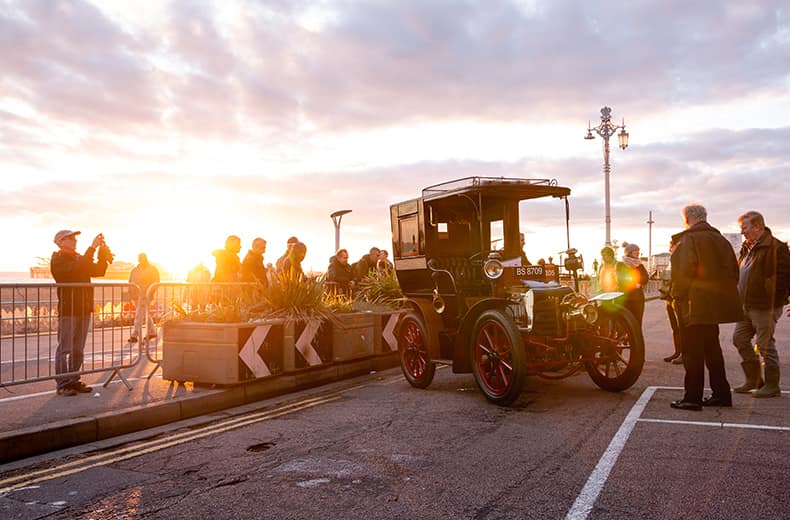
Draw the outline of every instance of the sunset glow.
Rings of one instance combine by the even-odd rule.
[[[623,4],[501,0],[464,2],[450,8],[441,0],[385,2],[152,2],[132,6],[126,1],[34,0],[0,2],[0,146],[3,175],[0,221],[8,246],[0,257],[0,271],[23,271],[54,250],[53,235],[60,228],[81,229],[80,250],[100,231],[121,260],[133,263],[140,251],[180,277],[200,261],[213,270],[212,254],[230,233],[242,237],[242,256],[257,235],[269,241],[265,262],[274,262],[294,234],[309,246],[305,268],[323,271],[334,248],[333,210],[351,208],[341,227],[341,243],[356,261],[371,245],[390,249],[389,204],[418,196],[424,186],[466,176],[553,178],[571,189],[571,242],[591,264],[604,242],[602,142],[583,140],[588,121],[595,125],[603,105],[611,106],[616,120],[624,118],[632,139],[626,152],[612,145],[612,238],[639,244],[645,256],[652,237],[653,253],[665,251],[670,235],[681,228],[679,208],[692,200],[707,205],[711,223],[725,232],[737,232],[736,216],[751,208],[761,211],[778,238],[790,238],[785,192],[790,178],[790,126],[790,78],[787,71],[790,15],[782,2],[769,1],[747,7],[736,1],[685,8],[683,25],[677,23],[676,3]],[[529,259],[554,256],[566,247],[561,204],[523,206],[522,223]],[[655,221],[650,237],[646,222],[650,210]]]

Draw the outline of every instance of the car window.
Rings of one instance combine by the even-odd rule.
[[[419,255],[419,242],[418,238],[419,234],[417,219],[417,215],[409,217],[403,218],[399,220],[399,227],[400,251],[401,257],[415,256]]]

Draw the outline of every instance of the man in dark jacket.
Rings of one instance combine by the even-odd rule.
[[[790,252],[787,244],[776,239],[765,225],[764,217],[756,211],[748,211],[738,218],[741,232],[745,239],[739,254],[740,275],[739,290],[744,305],[744,319],[737,323],[733,335],[733,342],[742,358],[742,365],[747,381],[733,390],[739,393],[748,393],[754,389],[753,397],[775,397],[781,395],[779,384],[780,368],[774,335],[777,322],[781,316],[790,288]],[[765,378],[763,382],[760,360],[752,344],[754,337],[765,366]]]
[[[671,403],[671,407],[686,410],[701,410],[703,406],[732,406],[732,400],[719,339],[719,323],[737,322],[743,318],[738,288],[739,270],[732,246],[718,231],[706,222],[707,214],[705,208],[699,205],[689,205],[683,208],[682,213],[686,230],[673,236],[672,241],[677,244],[671,255],[671,295],[681,329],[681,342],[686,373],[684,381],[685,393],[684,398]],[[712,396],[703,400],[704,366],[708,367]]]
[[[355,263],[354,271],[354,277],[357,283],[368,276],[371,270],[376,270],[376,265],[379,257],[380,251],[376,246],[369,249],[369,254],[363,255],[359,261]]]
[[[264,259],[263,255],[266,251],[266,246],[267,242],[262,238],[255,238],[252,243],[252,246],[246,255],[242,263],[241,272],[241,280],[245,282],[257,282],[263,284],[264,288],[268,287],[268,281],[264,264]]]
[[[348,294],[355,286],[353,269],[348,262],[349,254],[346,249],[341,248],[330,259],[326,275],[326,281],[331,284],[335,291],[341,294]]]
[[[84,349],[93,309],[93,287],[58,287],[58,344],[55,355],[55,374],[79,372],[83,362]],[[83,256],[76,252],[78,231],[62,230],[55,235],[54,242],[60,249],[51,256],[50,270],[57,284],[69,284],[73,283],[90,284],[92,276],[104,276],[108,265],[109,251],[104,244],[104,240],[101,234],[97,235]],[[56,377],[57,395],[73,396],[79,393],[91,393],[91,388],[82,383],[79,375]],[[93,256],[98,248],[103,248],[106,252],[100,252],[98,261],[94,263]]]

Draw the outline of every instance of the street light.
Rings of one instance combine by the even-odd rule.
[[[594,139],[593,130],[604,139],[604,164],[605,186],[605,214],[606,236],[606,245],[611,245],[611,225],[610,202],[610,191],[609,176],[610,172],[609,153],[609,138],[619,130],[618,137],[619,146],[623,150],[627,148],[629,135],[625,129],[624,118],[621,125],[616,125],[611,122],[611,107],[603,107],[601,110],[601,124],[595,127],[591,127],[588,121],[588,129],[585,139],[591,140]]]
[[[335,227],[335,252],[339,249],[340,237],[340,227],[342,216],[346,214],[351,212],[353,210],[340,210],[332,213],[330,216],[332,220]]]

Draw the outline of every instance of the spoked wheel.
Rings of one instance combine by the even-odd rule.
[[[410,312],[401,320],[398,337],[398,346],[402,371],[408,382],[413,386],[419,388],[425,388],[431,383],[435,374],[436,364],[432,362],[428,348],[426,329],[420,316],[414,312]]]
[[[602,389],[613,392],[622,391],[632,386],[637,380],[641,373],[644,364],[645,350],[641,332],[635,318],[626,309],[615,312],[599,309],[600,313],[598,320],[595,324],[591,339],[597,348],[593,360],[586,363],[586,368],[593,381]]]
[[[526,374],[523,343],[515,324],[500,310],[487,310],[481,314],[475,325],[471,345],[471,356],[474,375],[478,385],[488,400],[499,405],[508,405],[518,398],[522,390]]]

